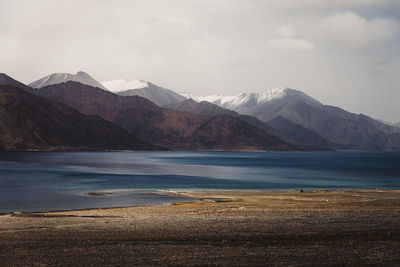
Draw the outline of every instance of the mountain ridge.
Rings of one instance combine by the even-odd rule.
[[[398,128],[387,125],[362,114],[355,114],[333,106],[325,105],[301,91],[288,88],[276,88],[263,93],[243,93],[236,96],[230,96],[214,95],[203,97],[197,97],[189,93],[183,93],[182,95],[199,102],[206,100],[223,108],[229,109],[243,115],[253,116],[267,124],[273,124],[278,131],[283,131],[287,133],[284,139],[289,140],[301,140],[309,142],[310,145],[324,145],[329,144],[331,148],[336,149],[377,150],[400,150],[400,138]]]
[[[35,89],[32,88],[18,81],[4,73],[0,73],[0,85],[8,85],[20,88],[27,92],[34,93],[35,93]]]
[[[100,89],[75,82],[69,82],[61,84],[51,85],[38,90],[41,95],[68,105],[87,115],[96,115],[115,123],[147,142],[175,149],[201,149],[246,150],[297,150],[296,146],[283,141],[277,137],[232,117],[220,116],[216,118],[207,116],[194,115],[186,112],[176,111],[159,107],[147,99],[137,96],[127,96],[123,97]],[[213,134],[206,133],[203,129],[209,129]],[[218,131],[218,125],[217,120],[221,126]]]

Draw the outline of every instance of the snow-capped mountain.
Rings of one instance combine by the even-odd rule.
[[[226,96],[218,94],[205,96],[201,96],[195,95],[191,93],[185,92],[180,93],[180,94],[188,99],[192,99],[197,102],[199,102],[206,101],[211,103],[220,105],[223,103],[229,102],[230,101],[237,97],[238,96]]]
[[[318,101],[310,97],[304,93],[300,91],[288,88],[274,88],[262,93],[242,93],[238,95],[234,96],[226,96],[218,94],[214,95],[204,96],[197,96],[193,94],[185,92],[180,94],[181,95],[194,100],[198,102],[205,101],[221,106],[221,107],[233,110],[243,114],[247,114],[252,113],[248,110],[255,107],[284,97],[290,95],[296,95],[305,99],[312,103],[320,104]]]
[[[54,73],[50,75],[44,77],[29,84],[30,87],[35,88],[41,88],[50,85],[62,83],[70,81],[73,81],[99,88],[106,90],[106,88],[88,74],[82,71],[80,71],[75,74],[65,73]]]
[[[400,136],[397,128],[387,125],[362,114],[357,114],[351,113],[337,107],[324,105],[313,98],[300,91],[287,88],[282,89],[272,89],[263,93],[243,93],[233,97],[228,97],[219,95],[215,95],[206,97],[200,97],[187,94],[182,94],[196,101],[207,100],[221,107],[235,111],[241,114],[253,116],[261,121],[270,125],[293,140],[306,139],[301,136],[299,128],[306,129],[321,137],[329,143],[331,148],[339,149],[382,150],[395,150],[400,149]],[[302,131],[304,136],[310,134],[305,131]],[[313,143],[309,144],[318,145]]]
[[[187,98],[169,89],[161,87],[150,82],[145,81],[141,80],[127,80],[119,79],[121,80],[106,81],[102,82],[103,86],[109,89],[109,91],[113,92],[121,96],[140,96],[145,98],[151,101],[157,105],[162,107],[180,102]]]
[[[149,83],[145,81],[141,80],[134,80],[116,79],[118,80],[104,81],[103,80],[102,85],[108,89],[110,91],[116,93],[127,90],[134,89],[140,89],[144,88],[149,87]]]

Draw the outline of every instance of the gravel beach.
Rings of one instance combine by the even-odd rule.
[[[340,190],[328,191],[322,190],[302,192],[298,191],[242,191],[186,190],[167,193],[194,198],[199,201],[188,203],[181,202],[168,205],[95,209],[52,212],[16,213],[0,215],[0,266],[144,266],[148,265],[223,266],[256,266],[359,265],[400,266],[400,190]]]

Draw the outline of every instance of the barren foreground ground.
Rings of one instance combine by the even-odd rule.
[[[211,265],[234,266],[273,265],[377,265],[400,266],[400,191],[392,190],[356,190],[354,191],[319,191],[309,192],[287,191],[188,191],[175,193],[198,198],[199,202],[188,204],[178,203],[166,206],[149,206],[38,213],[15,213],[0,216],[0,266],[22,266],[71,265],[75,266],[148,265]]]

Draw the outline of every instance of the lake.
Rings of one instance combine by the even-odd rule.
[[[172,152],[0,152],[0,213],[16,211],[39,211],[107,207],[152,204],[166,204],[176,201],[184,201],[188,199],[169,195],[161,190],[180,189],[292,189],[299,190],[353,188],[400,188],[400,152],[213,152],[176,151]],[[91,192],[107,192],[113,194],[87,194]]]

